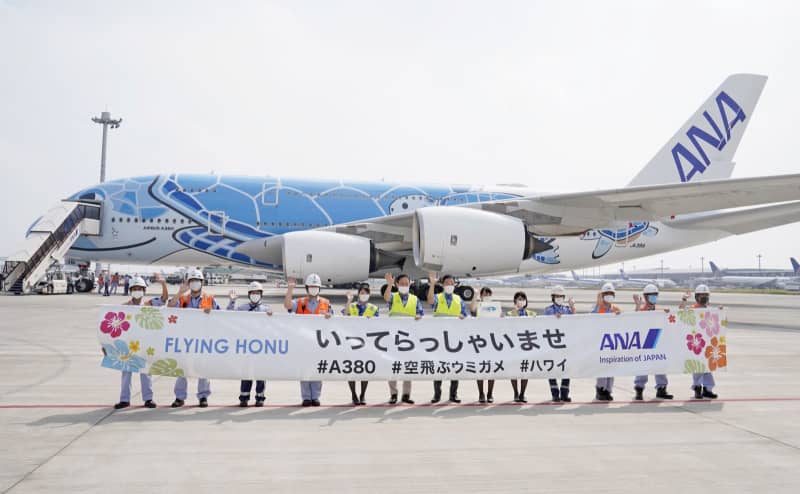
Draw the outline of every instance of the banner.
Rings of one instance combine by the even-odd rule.
[[[104,354],[102,367],[157,375],[236,379],[254,378],[273,380],[425,380],[571,377],[575,378],[713,372],[727,367],[725,311],[714,309],[685,310],[669,313],[658,311],[611,314],[586,314],[524,318],[438,318],[426,315],[423,319],[378,317],[372,318],[333,316],[283,315],[230,311],[212,311],[209,315],[199,310],[130,306],[103,306],[96,328]]]

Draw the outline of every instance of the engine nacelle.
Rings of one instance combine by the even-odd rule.
[[[521,220],[508,216],[465,207],[429,207],[415,210],[413,229],[413,251],[415,263],[421,268],[461,276],[514,272],[519,268],[521,262],[530,255],[533,249],[534,240]]]
[[[375,250],[370,240],[366,238],[324,231],[298,231],[283,234],[282,256],[285,275],[302,280],[311,273],[317,273],[325,284],[347,283],[365,280],[369,277],[372,252]]]

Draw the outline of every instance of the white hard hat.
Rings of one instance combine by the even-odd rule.
[[[248,292],[257,291],[262,291],[263,293],[263,288],[261,284],[256,281],[254,281],[249,284],[248,288]]]
[[[563,287],[564,286],[558,285],[553,287],[551,291],[551,295],[560,296],[565,296],[565,291]]]
[[[144,279],[140,277],[134,277],[132,281],[130,287],[131,289],[135,287],[140,287],[144,288],[148,287]]]
[[[695,294],[710,294],[710,291],[707,285],[703,284],[699,284],[694,290]]]
[[[601,292],[614,292],[615,294],[615,289],[613,284],[609,282],[608,282],[602,285]]]
[[[194,269],[189,272],[188,280],[196,279],[199,280],[204,280],[204,276],[201,270],[197,269]]]
[[[659,289],[656,285],[651,283],[652,284],[647,284],[644,288],[643,293],[646,294],[657,294],[659,293]]]
[[[312,286],[321,287],[322,284],[319,275],[318,275],[314,273],[308,275],[305,281],[305,285],[308,286]]]

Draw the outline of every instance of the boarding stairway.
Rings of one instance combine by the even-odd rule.
[[[19,250],[6,259],[2,268],[3,291],[18,294],[29,293],[46,274],[48,269],[55,263],[63,263],[65,255],[81,235],[100,235],[101,206],[97,203],[85,201],[62,201],[33,224]]]

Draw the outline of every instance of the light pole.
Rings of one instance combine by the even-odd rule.
[[[761,261],[762,255],[760,254],[757,255],[758,261],[758,268],[759,274],[761,271]]]
[[[663,278],[664,272],[664,263],[663,258],[661,261],[660,259],[660,264],[661,278]]]
[[[701,270],[701,274],[703,273],[704,267],[704,258],[702,255],[700,258],[701,262],[700,264]]]
[[[111,119],[110,112],[102,112],[100,117],[93,117],[92,121],[99,124],[102,124],[103,128],[102,138],[101,159],[100,181],[101,183],[105,181],[106,160],[107,138],[107,130],[109,126],[113,129],[118,128],[122,122],[122,118],[116,119]]]

